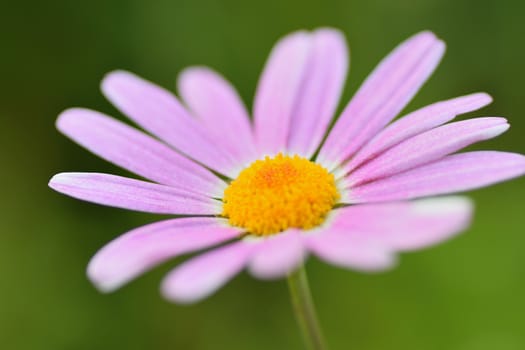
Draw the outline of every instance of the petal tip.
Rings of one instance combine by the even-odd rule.
[[[438,39],[435,44],[435,48],[434,48],[436,51],[438,56],[442,56],[445,53],[446,49],[446,43],[442,40],[440,40]]]
[[[185,68],[181,71],[179,73],[176,80],[177,90],[182,96],[184,99],[184,92],[192,89],[193,88],[199,88],[198,83],[199,80],[204,78],[216,76],[217,74],[214,70],[206,66],[202,65],[193,65]]]
[[[69,108],[61,112],[58,116],[56,120],[55,125],[58,130],[64,134],[73,120],[77,118],[84,113],[91,111],[81,107],[72,107],[74,108]]]
[[[107,269],[101,268],[100,260],[97,253],[90,261],[86,269],[86,275],[88,279],[100,293],[109,293],[114,291],[120,288],[124,283],[124,282],[118,279],[111,278],[110,274]]]
[[[429,30],[424,30],[417,33],[412,37],[415,38],[419,38],[430,41],[431,40],[438,40],[438,37],[433,31]]]
[[[383,253],[381,257],[376,257],[373,261],[356,263],[356,265],[351,267],[353,269],[362,273],[375,274],[386,272],[395,269],[399,264],[399,260],[396,254],[392,252]]]
[[[105,294],[113,292],[117,290],[122,285],[118,284],[105,281],[102,279],[97,279],[97,277],[88,275],[89,280],[98,291]]]
[[[278,40],[274,45],[274,49],[277,48],[282,48],[282,47],[290,45],[292,43],[297,44],[299,43],[306,44],[309,40],[311,36],[311,32],[310,32],[305,29],[299,29],[288,34]]]
[[[121,287],[121,283],[116,283],[105,281],[102,279],[97,279],[97,277],[88,275],[88,279],[99,292],[102,293],[106,294],[111,293],[115,291]]]
[[[54,190],[55,190],[55,185],[56,181],[55,179],[56,175],[55,175],[49,179],[48,183],[48,187]]]
[[[459,225],[457,231],[461,231],[467,228],[470,223],[474,210],[474,203],[470,198],[463,196],[445,196],[447,197],[442,197],[423,199],[414,202],[414,210],[417,214],[430,215],[436,214],[434,215],[456,214],[462,218],[460,228]]]
[[[180,71],[178,75],[180,80],[182,77],[186,77],[193,74],[207,74],[214,73],[214,70],[206,66],[202,65],[192,65],[194,66],[189,66]]]
[[[48,186],[54,190],[59,191],[60,191],[60,185],[66,184],[68,179],[70,178],[70,173],[58,173],[51,177],[49,181],[48,182]]]
[[[325,26],[327,27],[319,27],[314,29],[313,33],[316,34],[330,35],[339,40],[345,40],[345,36],[343,31],[339,29],[331,27]]]
[[[160,292],[163,297],[167,300],[174,303],[188,305],[196,303],[201,300],[207,297],[210,293],[205,294],[205,295],[197,293],[192,292],[183,288],[179,288],[179,286],[165,279],[162,283],[160,288]]]
[[[348,65],[349,57],[348,57],[350,50],[347,44],[346,37],[343,31],[335,28],[327,27],[319,27],[314,30],[313,34],[317,39],[330,45],[330,49],[335,53],[338,51],[345,53],[342,56],[343,64],[345,67],[345,71],[344,75],[346,76],[346,70]]]
[[[484,105],[484,106],[489,104],[493,102],[493,99],[491,95],[485,92],[480,92],[475,94],[472,96],[476,96],[480,101],[480,103]]]
[[[101,82],[100,88],[103,94],[107,97],[113,93],[114,88],[124,80],[129,79],[133,79],[137,77],[134,74],[128,71],[124,70],[115,70],[106,74],[103,78]]]
[[[302,254],[304,255],[292,266],[283,267],[279,266],[268,266],[256,263],[250,263],[247,268],[248,272],[254,277],[263,280],[277,280],[282,278],[288,275],[297,269],[298,265],[299,266],[307,260],[306,254]]]

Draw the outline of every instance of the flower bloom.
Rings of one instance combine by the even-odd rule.
[[[166,276],[161,290],[168,299],[180,302],[193,302],[208,296],[246,267],[254,276],[265,279],[285,276],[301,264],[310,253],[332,264],[364,271],[382,270],[394,266],[396,252],[415,250],[438,243],[464,230],[470,221],[472,204],[463,197],[418,198],[475,189],[525,174],[525,156],[495,151],[455,152],[473,143],[495,137],[510,127],[504,118],[488,117],[451,122],[458,115],[476,110],[492,102],[486,93],[477,93],[431,104],[393,121],[437,67],[446,46],[430,32],[419,33],[401,44],[381,62],[362,85],[328,131],[342,91],[348,66],[348,57],[344,36],[336,30],[325,28],[309,32],[295,32],[281,39],[273,49],[258,84],[251,118],[234,88],[216,72],[204,67],[195,67],[184,70],[178,81],[179,99],[166,90],[127,72],[118,71],[107,74],[102,83],[102,92],[121,111],[152,136],[95,111],[77,108],[67,110],[58,117],[57,128],[77,143],[103,158],[150,181],[98,173],[60,173],[50,180],[53,189],[79,199],[110,206],[152,213],[178,215],[174,218],[137,228],[115,239],[97,253],[88,265],[88,276],[101,291],[112,291],[157,265],[176,256],[215,247],[184,263]]]

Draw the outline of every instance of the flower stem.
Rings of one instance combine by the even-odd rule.
[[[324,339],[321,330],[316,314],[315,308],[313,303],[306,273],[304,266],[302,266],[288,276],[288,284],[294,311],[308,349],[313,350],[326,350]]]

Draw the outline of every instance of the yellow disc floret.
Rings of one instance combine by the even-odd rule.
[[[242,171],[224,192],[223,216],[227,217],[231,225],[246,228],[249,233],[256,235],[267,235],[274,234],[289,228],[310,229],[322,223],[328,213],[340,198],[333,175],[320,165],[298,156],[288,156],[279,154],[273,158],[267,157],[262,160],[258,160]]]

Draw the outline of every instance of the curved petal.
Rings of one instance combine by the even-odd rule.
[[[306,243],[310,251],[323,260],[334,265],[369,272],[386,270],[393,267],[396,263],[395,257],[391,250],[366,238],[364,233],[357,232],[353,235],[338,231],[331,228],[327,228],[322,232],[307,236]]]
[[[471,144],[498,136],[510,127],[504,118],[487,117],[466,120],[444,125],[413,137],[395,146],[351,173],[346,180],[350,186],[354,186],[377,179],[393,175],[432,162],[457,151]]]
[[[346,173],[348,173],[370,159],[377,157],[378,155],[392,147],[412,137],[446,123],[452,120],[458,115],[474,111],[479,109],[491,103],[493,99],[487,94],[481,92],[472,94],[448,100],[438,102],[419,109],[395,121],[380,132],[357,153],[344,168]]]
[[[349,188],[349,203],[359,203],[389,201],[402,200],[464,191],[478,188],[524,175],[525,171],[525,156],[519,154],[493,151],[477,151],[448,156],[436,162],[386,178],[375,181],[353,188]]]
[[[125,114],[143,128],[166,142],[182,153],[223,174],[235,177],[237,165],[226,144],[222,138],[214,138],[200,122],[189,114],[172,93],[131,73],[123,71],[116,71],[107,75],[102,82],[102,91],[111,102]]]
[[[97,173],[61,173],[54,176],[49,182],[49,186],[59,192],[75,198],[99,204],[133,210],[161,214],[204,215],[221,214],[221,205],[219,201],[200,195],[166,186],[113,175]]]
[[[105,246],[93,257],[88,266],[87,275],[100,291],[109,292],[116,289],[162,262],[180,255],[207,248],[234,238],[241,234],[240,230],[229,227],[221,220],[214,218],[177,218],[158,222],[137,228],[122,235]]]
[[[285,150],[289,133],[290,123],[298,94],[305,74],[311,47],[311,35],[303,31],[290,34],[279,41],[274,47],[266,64],[257,87],[254,103],[254,116],[255,134],[259,149],[263,154],[272,155]]]
[[[396,48],[393,52],[384,59],[366,80],[342,113],[321,149],[317,160],[331,170],[334,169],[351,156],[364,144],[373,137],[401,111],[412,98],[434,70],[442,57],[446,46],[430,32],[423,32],[409,39]]]
[[[333,116],[343,89],[348,67],[348,52],[344,35],[337,30],[329,29],[319,29],[312,33],[312,45],[309,56],[309,60],[295,105],[296,105],[292,118],[289,132],[288,151],[306,158],[311,158],[319,145]]]
[[[205,298],[213,293],[225,284],[244,268],[254,248],[254,244],[250,244],[243,241],[239,241],[203,254],[186,262],[168,274],[162,284],[162,292],[165,297],[170,300],[181,303],[192,303]]]
[[[193,112],[217,138],[221,138],[235,154],[236,158],[241,162],[252,161],[256,156],[255,141],[248,113],[239,95],[232,85],[216,72],[206,67],[193,67],[185,69],[178,77],[178,90],[183,100]]]
[[[302,238],[302,232],[299,230],[290,230],[286,232],[265,238],[257,246],[249,262],[249,271],[256,277],[263,279],[271,279],[283,277],[294,270],[303,262],[306,253]]]
[[[408,202],[402,202],[356,205],[337,210],[337,215],[330,229],[350,235],[355,235],[354,231],[361,234],[362,238],[382,245],[396,251],[416,250],[442,242],[463,231],[468,227],[472,216],[473,204],[468,198],[454,196],[419,200]]]
[[[223,181],[208,170],[183,156],[179,155],[176,151],[139,131],[127,125],[100,113],[86,109],[74,108],[62,112],[57,121],[57,128],[64,134],[88,150],[111,162],[152,181],[194,192],[216,197],[222,195],[226,185]]]

